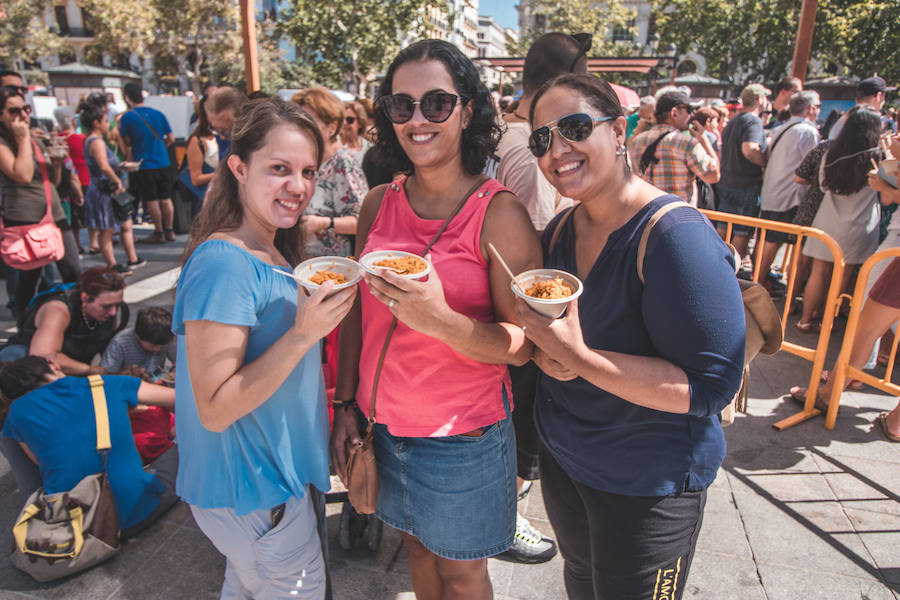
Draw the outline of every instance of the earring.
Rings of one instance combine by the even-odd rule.
[[[622,156],[626,154],[626,148],[624,144],[623,144],[617,148],[615,154],[618,158],[618,156]]]

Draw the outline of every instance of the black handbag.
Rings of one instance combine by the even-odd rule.
[[[116,184],[111,179],[104,177],[97,179],[97,189],[102,193],[108,195],[113,195],[118,188]]]
[[[118,221],[124,221],[134,216],[136,209],[136,197],[127,191],[124,191],[118,194],[112,195],[111,199],[114,218]]]

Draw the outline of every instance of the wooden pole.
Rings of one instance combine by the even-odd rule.
[[[818,0],[803,0],[800,15],[792,63],[791,75],[805,81],[810,54]]]
[[[260,82],[255,25],[254,3],[253,0],[240,0],[240,7],[242,26],[242,35],[245,64],[245,75],[247,90],[248,94],[260,89]]]

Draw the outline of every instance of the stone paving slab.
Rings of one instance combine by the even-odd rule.
[[[895,407],[896,399],[869,388],[844,394],[836,428],[828,432],[821,416],[779,433],[771,425],[797,412],[799,407],[784,396],[792,385],[807,385],[811,364],[783,351],[775,356],[761,356],[752,364],[749,414],[739,414],[734,425],[725,430],[728,447],[727,459],[709,491],[704,521],[684,597],[694,599],[737,598],[751,600],[844,599],[900,600],[900,445],[886,442],[872,423],[878,413]],[[217,599],[226,562],[196,527],[187,505],[179,504],[139,537],[125,542],[119,555],[103,565],[65,581],[41,585],[14,569],[5,557],[0,557],[0,600],[104,600]],[[340,550],[337,535],[340,505],[328,505],[330,557],[336,600],[415,600],[399,533],[386,527],[376,553],[358,544],[351,552]],[[521,565],[492,558],[489,568],[497,600],[564,600],[561,557],[541,565]],[[158,247],[139,247],[139,253],[152,261],[131,278],[144,298],[132,307],[172,304],[171,291],[152,292],[162,279],[149,280],[176,266],[182,249],[178,243]],[[0,548],[10,547],[10,524],[21,506],[7,463],[0,456]],[[538,484],[518,508],[540,531],[551,534]],[[795,332],[789,323],[787,339],[813,345],[816,337]],[[826,366],[832,363],[839,347],[832,342]],[[12,326],[0,307],[0,328]],[[84,266],[100,263],[96,257],[85,257]]]

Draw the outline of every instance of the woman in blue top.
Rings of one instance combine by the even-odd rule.
[[[293,105],[274,98],[251,101],[237,113],[230,156],[217,167],[216,179],[194,227],[177,289],[173,320],[180,356],[186,357],[186,367],[176,370],[176,418],[180,461],[176,491],[191,507],[198,525],[228,560],[222,598],[324,598],[325,572],[312,493],[328,489],[328,425],[318,341],[340,323],[354,302],[354,287],[326,297],[334,284],[327,283],[309,297],[287,276],[298,261],[302,242],[299,220],[315,189],[315,176],[322,153],[322,141],[314,122]]]
[[[624,146],[626,122],[614,91],[601,79],[584,75],[564,75],[544,86],[534,97],[529,118],[534,129],[529,143],[543,173],[562,195],[581,202],[561,228],[552,250],[547,247],[561,219],[549,223],[544,236],[545,266],[575,273],[584,283],[585,293],[569,305],[565,317],[551,321],[518,302],[519,322],[535,345],[534,359],[542,371],[535,410],[537,426],[546,448],[540,463],[545,504],[565,561],[565,583],[570,598],[680,598],[701,523],[706,488],[712,483],[726,450],[718,415],[740,386],[745,332],[743,307],[730,253],[706,219],[692,207],[678,208],[662,217],[652,231],[643,264],[644,284],[637,278],[636,257],[640,236],[651,214],[677,199],[631,175]]]

